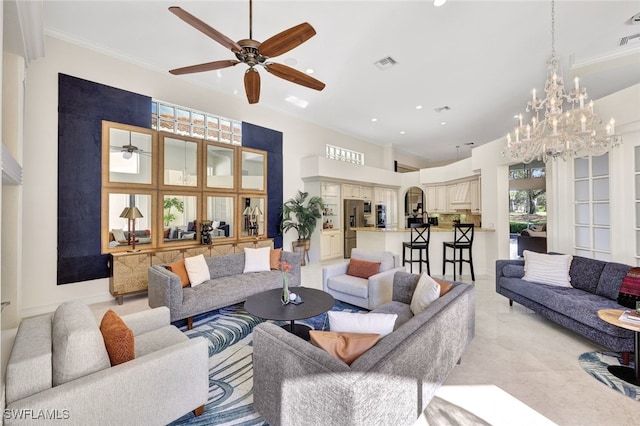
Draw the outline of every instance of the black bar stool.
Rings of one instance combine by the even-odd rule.
[[[475,281],[475,278],[472,255],[472,247],[474,236],[474,224],[454,224],[454,241],[450,242],[443,242],[443,276],[445,275],[446,265],[448,263],[453,263],[453,279],[456,280],[456,263],[459,263],[459,274],[462,275],[462,270],[463,262],[469,264],[471,273],[472,281]],[[453,258],[448,260],[447,256],[447,248],[453,248]],[[464,259],[463,254],[463,250],[468,250],[468,259]]]
[[[411,230],[411,242],[403,242],[403,267],[408,261],[410,264],[411,273],[412,273],[413,263],[419,263],[419,271],[422,272],[422,263],[426,263],[427,272],[430,276],[429,252],[430,230],[430,224],[418,223],[411,223],[409,226]],[[406,249],[410,248],[410,259],[406,260]],[[414,260],[413,255],[414,250],[418,250],[418,259]],[[423,251],[425,252],[423,257]]]

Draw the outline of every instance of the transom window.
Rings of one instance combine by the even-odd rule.
[[[336,160],[355,164],[364,165],[364,154],[359,152],[327,144],[326,147],[326,158],[332,159]]]

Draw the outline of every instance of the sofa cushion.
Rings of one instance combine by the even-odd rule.
[[[201,254],[196,256],[190,257],[184,259],[185,263],[185,267],[192,287],[200,284],[211,279],[210,274],[209,267],[205,259],[203,254]]]
[[[571,284],[574,288],[578,288],[591,293],[595,293],[602,271],[606,265],[606,262],[574,255],[569,272],[571,279]]]
[[[271,270],[271,266],[270,262],[271,256],[270,257],[271,247],[262,247],[260,248],[244,248],[245,259],[245,263],[243,273],[268,271]]]
[[[419,280],[411,300],[410,309],[415,316],[425,310],[432,302],[440,297],[440,284],[435,281],[427,273],[422,273]]]
[[[620,289],[617,299],[618,304],[629,308],[636,309],[636,303],[640,301],[640,268],[631,268],[623,280]]]
[[[523,280],[539,283],[568,287],[571,286],[569,272],[570,266],[572,259],[572,255],[554,255],[538,253],[527,250],[524,251],[525,266],[524,267],[525,273]]]
[[[209,267],[210,275],[211,279],[215,279],[228,276],[242,274],[244,270],[245,260],[245,253],[239,253],[237,254],[232,254],[220,256],[210,256],[205,259]]]
[[[380,262],[371,262],[352,258],[350,259],[347,271],[347,275],[367,279],[372,276],[380,272]]]
[[[615,301],[618,295],[622,281],[631,268],[631,266],[613,262],[608,262],[604,268],[600,277],[596,291],[596,294]]]
[[[350,275],[340,275],[331,277],[327,281],[327,287],[332,290],[353,296],[360,298],[367,299],[369,291],[368,280]]]
[[[353,333],[326,331],[320,331],[313,330],[309,331],[311,343],[315,345],[325,350],[325,351],[349,365],[356,359],[376,344],[381,337],[379,334],[363,333]]]
[[[270,269],[274,270],[278,270],[280,267],[282,248],[279,248],[275,249],[271,249],[270,254]]]
[[[327,311],[330,327],[330,331],[340,332],[363,333],[368,333],[379,334],[383,337],[393,332],[395,322],[397,318],[397,314],[367,313],[356,313],[336,311]]]
[[[397,301],[391,301],[380,306],[371,311],[371,313],[396,314],[397,316],[394,326],[394,331],[408,321],[414,316],[410,309],[410,305],[408,304]]]
[[[351,259],[356,259],[368,261],[373,262],[381,262],[379,272],[383,272],[395,268],[395,260],[394,256],[392,252],[384,251],[373,251],[355,248],[356,249],[352,249],[351,255]]]
[[[61,304],[55,311],[52,322],[52,357],[53,385],[56,386],[110,367],[110,362],[103,338],[94,315],[88,306],[78,301],[71,301]]]
[[[170,264],[165,266],[167,270],[168,270],[176,274],[181,279],[182,287],[186,287],[190,284],[189,277],[185,265],[184,259],[179,259],[179,260]]]
[[[100,324],[100,328],[108,354],[112,366],[127,362],[135,358],[134,341],[134,336],[132,331],[113,310],[109,309],[104,315]]]

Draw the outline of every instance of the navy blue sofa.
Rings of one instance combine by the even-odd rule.
[[[569,273],[572,287],[569,288],[530,282],[522,279],[524,275],[524,260],[496,260],[496,292],[508,298],[511,306],[514,301],[530,309],[544,317],[575,332],[612,351],[625,353],[625,360],[634,349],[634,337],[633,332],[607,323],[598,317],[597,311],[601,309],[629,309],[617,303],[618,293],[623,279],[632,267],[624,264],[596,260],[573,255]]]

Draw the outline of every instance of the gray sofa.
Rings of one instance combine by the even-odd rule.
[[[633,332],[607,323],[598,317],[597,311],[601,309],[627,309],[617,303],[618,293],[623,279],[632,267],[618,263],[601,261],[573,255],[569,273],[572,287],[564,287],[535,283],[523,280],[524,272],[524,260],[496,260],[496,292],[507,297],[511,304],[515,301],[546,318],[571,330],[611,350],[618,352],[631,352],[634,348]]]
[[[406,272],[405,268],[396,264],[396,259],[392,252],[384,251],[371,251],[355,248],[351,252],[351,258],[371,262],[380,262],[380,272],[366,279],[347,275],[349,262],[331,264],[323,267],[322,273],[323,285],[323,291],[332,295],[335,299],[370,310],[390,301],[392,293],[392,285],[394,274],[399,271]]]
[[[171,322],[187,318],[190,326],[193,316],[244,301],[251,295],[267,290],[282,287],[283,283],[282,273],[277,270],[259,272],[243,273],[245,261],[244,253],[205,258],[210,270],[211,280],[193,287],[182,287],[180,278],[174,273],[166,269],[164,265],[155,265],[149,268],[148,275],[148,294],[149,306],[153,308],[161,306],[169,307]],[[290,288],[301,285],[300,254],[282,251],[281,260],[287,262],[292,265],[288,282]]]
[[[89,425],[105,422],[116,425],[166,424],[206,404],[208,397],[208,343],[203,337],[190,339],[169,323],[169,313],[167,307],[144,311],[121,317],[134,334],[135,359],[111,367],[101,332],[93,312],[86,305],[74,301],[61,304],[54,314],[25,319],[20,324],[6,369],[4,425],[52,424]]]
[[[423,312],[416,316],[412,316],[409,306],[419,276],[398,271],[394,276],[392,301],[371,312],[398,313],[394,332],[386,336],[349,366],[321,349],[285,331],[272,323],[263,323],[254,328],[253,355],[254,379],[254,407],[271,426],[286,425],[394,425],[413,424],[433,397],[435,392],[461,358],[475,331],[475,287],[457,282],[448,293],[434,302]]]

